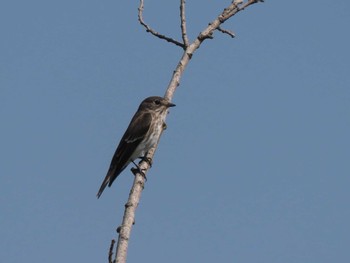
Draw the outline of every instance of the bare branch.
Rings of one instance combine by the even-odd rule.
[[[242,10],[247,7],[253,4],[261,2],[264,2],[264,0],[248,0],[245,4],[241,5],[243,6],[239,8]]]
[[[247,7],[253,4],[262,1],[260,0],[249,0],[245,3],[241,0],[234,0],[228,7],[224,9],[222,13],[205,28],[197,37],[186,49],[174,72],[167,89],[164,97],[170,101],[171,101],[176,89],[179,85],[183,72],[188,64],[194,53],[200,46],[204,40],[213,38],[213,34],[215,30],[219,30],[220,25],[222,24],[231,17],[238,13],[238,12],[243,10]]]
[[[180,0],[180,10],[181,26],[182,36],[183,42],[186,48],[189,46],[189,40],[187,34],[185,10],[185,6],[186,2],[185,0]]]
[[[143,19],[144,1],[142,0],[140,0],[140,4],[138,10],[138,19],[141,25],[145,27],[146,28],[146,32],[148,32],[157,37],[165,40],[168,42],[172,43],[183,48],[185,48],[185,45],[174,39],[161,34],[152,29],[150,26],[145,23]]]
[[[223,32],[221,33],[227,34],[233,38],[235,37],[235,36],[234,32],[233,32],[229,30],[223,29],[219,26],[218,29],[218,31]]]
[[[134,168],[131,169],[135,176],[134,180],[133,185],[130,191],[128,200],[125,206],[125,210],[123,218],[122,224],[119,228],[119,233],[117,245],[116,250],[116,257],[115,261],[118,263],[125,263],[127,254],[128,244],[131,232],[132,227],[133,223],[134,225],[136,208],[137,208],[140,200],[142,191],[144,187],[145,177],[140,173],[138,169]],[[143,171],[144,168],[140,166]],[[148,162],[141,162],[144,163]]]
[[[108,261],[109,263],[113,263],[113,258],[112,260],[113,254],[113,250],[115,242],[114,238],[113,240],[112,238],[110,247],[109,252]]]
[[[171,38],[162,35],[156,32],[152,29],[144,22],[142,17],[144,5],[144,1],[140,0],[140,5],[138,11],[139,22],[145,27],[148,32],[161,39],[165,39],[165,40],[183,48],[184,50],[183,54],[173,73],[164,96],[167,100],[171,101],[176,90],[180,83],[180,80],[186,67],[193,56],[196,50],[200,47],[204,40],[213,38],[213,33],[217,30],[234,37],[234,33],[230,31],[219,28],[223,23],[231,17],[254,3],[263,2],[263,0],[247,0],[244,4],[244,0],[233,0],[231,4],[199,34],[195,40],[191,43],[189,43],[186,30],[185,7],[185,0],[180,0],[180,10],[182,37],[184,43],[181,43]],[[117,246],[116,258],[112,263],[125,263],[128,246],[128,242],[130,237],[132,226],[134,222],[136,209],[139,203],[142,191],[144,187],[145,180],[145,176],[150,167],[150,162],[142,161],[139,164],[139,169],[131,169],[135,176],[134,182],[130,192],[128,200],[125,206],[125,210],[122,225],[118,229],[119,236]],[[153,159],[154,154],[158,146],[160,138],[162,134],[160,134],[154,147],[149,150],[145,159]],[[166,118],[166,111],[164,114],[164,121]],[[110,252],[109,262],[111,255],[111,250]],[[166,125],[162,128],[165,129]]]

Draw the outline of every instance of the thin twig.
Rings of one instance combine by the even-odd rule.
[[[217,31],[223,32],[221,33],[227,34],[233,38],[235,37],[235,36],[234,32],[233,32],[229,30],[223,29],[219,26],[217,29],[219,30]]]
[[[146,28],[146,32],[148,32],[157,37],[165,40],[168,42],[172,43],[183,48],[185,48],[185,45],[174,39],[161,34],[152,29],[150,26],[145,23],[143,19],[144,1],[142,0],[140,0],[140,4],[138,10],[138,19],[141,25]]]
[[[187,34],[186,16],[185,15],[185,7],[186,1],[184,0],[180,0],[180,11],[181,25],[181,29],[183,42],[186,49],[189,45],[189,40]]]
[[[112,260],[113,254],[113,250],[115,242],[114,238],[113,240],[112,238],[110,247],[109,252],[108,261],[109,263],[113,263],[113,258]]]
[[[248,0],[245,4],[244,3],[240,9],[242,10],[247,7],[253,4],[261,2],[264,2],[264,0]]]

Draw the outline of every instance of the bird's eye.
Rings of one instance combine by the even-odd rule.
[[[160,105],[160,100],[156,99],[158,100],[156,100],[153,102],[157,105]]]

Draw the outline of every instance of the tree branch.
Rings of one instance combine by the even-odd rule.
[[[113,263],[113,252],[115,241],[113,238],[111,241],[110,249],[109,250],[108,261],[109,263]]]
[[[185,46],[184,44],[179,42],[174,39],[161,34],[152,29],[150,26],[145,23],[143,19],[144,1],[142,0],[140,0],[140,4],[138,10],[138,19],[141,25],[146,28],[146,32],[148,32],[155,36],[159,38],[167,41],[181,47],[181,48],[185,48]]]
[[[202,31],[200,33],[194,41],[190,45],[187,37],[185,13],[185,0],[180,0],[180,12],[182,36],[184,43],[181,43],[171,38],[162,35],[156,32],[147,25],[143,20],[142,14],[144,1],[140,0],[140,5],[138,9],[138,15],[141,25],[145,27],[147,31],[157,37],[179,46],[184,49],[182,56],[175,69],[164,96],[167,100],[171,101],[177,88],[180,84],[180,80],[185,69],[195,52],[206,39],[211,39],[215,30],[217,30],[230,35],[234,35],[231,31],[220,29],[220,25],[236,14],[254,3],[263,2],[263,0],[248,0],[244,4],[244,0],[235,0],[216,18]],[[145,174],[142,175],[138,169],[133,168],[132,171],[134,173],[135,177],[133,185],[129,195],[129,198],[125,206],[125,211],[122,224],[118,229],[119,234],[116,252],[116,263],[125,263],[128,245],[132,227],[135,217],[135,212],[140,200],[141,194],[144,187],[145,180],[145,176],[150,167],[150,163],[142,160],[139,164],[140,170]],[[161,135],[160,133],[156,144],[147,154],[147,158],[153,159],[154,154],[158,146]],[[166,111],[164,118],[165,119],[167,113]],[[164,122],[164,130],[166,126]]]
[[[135,176],[132,188],[131,189],[127,203],[125,205],[125,210],[122,225],[118,228],[117,232],[119,233],[117,246],[116,251],[116,263],[125,263],[127,254],[128,244],[131,232],[132,226],[135,220],[135,214],[137,206],[138,206],[142,191],[144,187],[145,178],[138,172],[134,171],[138,169],[132,169]]]
[[[232,2],[229,6],[224,9],[222,13],[207,26],[204,30],[200,32],[196,39],[187,47],[182,56],[174,72],[164,96],[166,99],[171,100],[176,89],[179,85],[182,74],[188,64],[194,53],[206,39],[212,39],[214,31],[217,30],[220,26],[222,24],[237,13],[250,5],[255,3],[260,0],[250,0],[244,4],[236,3],[237,0]]]
[[[184,48],[187,48],[189,45],[189,40],[187,34],[187,29],[185,13],[185,7],[186,1],[184,0],[180,0],[180,11],[181,27],[182,37],[184,45]]]
[[[223,32],[221,33],[227,34],[233,38],[235,37],[235,36],[234,32],[233,32],[229,30],[223,29],[219,26],[218,29],[218,31]]]

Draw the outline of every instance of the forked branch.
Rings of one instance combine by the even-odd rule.
[[[143,0],[140,0],[140,4],[138,10],[138,19],[140,23],[144,28],[145,26],[146,31],[159,38],[167,41],[183,48],[185,48],[185,45],[182,43],[172,38],[159,33],[153,29],[147,24],[145,23],[143,18],[144,2]]]
[[[213,39],[213,33],[217,30],[234,37],[234,33],[228,30],[223,29],[220,27],[223,23],[236,14],[254,3],[263,2],[263,0],[248,0],[245,2],[242,0],[233,0],[230,5],[224,9],[222,13],[217,17],[202,31],[200,33],[192,43],[189,43],[187,33],[187,29],[185,13],[185,0],[180,0],[180,14],[182,38],[183,43],[159,33],[154,30],[143,21],[144,0],[140,0],[140,4],[138,10],[138,19],[142,26],[146,28],[146,31],[159,38],[181,47],[184,51],[182,56],[175,69],[166,91],[164,97],[170,101],[172,100],[175,90],[180,85],[180,80],[185,69],[195,52],[206,39]],[[125,211],[122,224],[118,229],[119,234],[116,252],[116,259],[112,262],[121,263],[125,263],[129,239],[132,227],[135,217],[135,212],[139,202],[145,181],[145,176],[150,167],[150,163],[142,160],[139,164],[140,170],[134,168],[133,172],[135,176],[134,182],[130,192],[128,201],[125,207]],[[161,134],[158,138],[156,146],[149,151],[146,158],[152,160],[160,139]],[[109,253],[109,262],[111,262],[111,250],[114,244],[112,242]],[[143,175],[139,172],[143,171]]]

